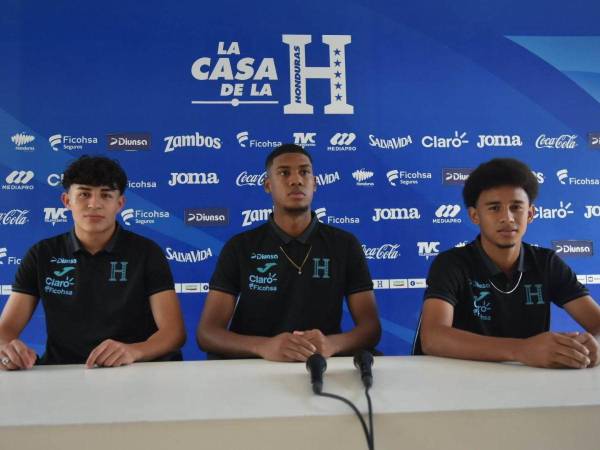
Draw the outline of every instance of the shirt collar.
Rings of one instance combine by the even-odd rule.
[[[284,232],[279,226],[275,223],[273,213],[270,214],[268,221],[271,228],[280,239],[286,244],[287,244],[293,240],[295,240],[303,244],[306,244],[311,235],[316,228],[319,222],[317,218],[315,213],[311,211],[311,222],[301,235],[297,237],[293,237]]]
[[[77,237],[75,233],[74,227],[70,232],[68,238],[68,249],[70,253],[74,253],[82,251],[86,251],[85,249]],[[121,232],[121,228],[117,221],[115,230],[112,236],[101,252],[113,253],[116,245],[116,243],[120,236]]]
[[[485,252],[481,244],[481,238],[482,237],[478,236],[473,243],[478,252],[482,259],[487,269],[493,277],[503,272],[498,267]],[[525,249],[523,243],[521,243],[520,253],[519,253],[517,269],[518,272],[525,272],[527,268],[525,264]]]

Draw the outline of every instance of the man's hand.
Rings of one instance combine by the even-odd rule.
[[[584,368],[589,366],[591,362],[590,355],[590,350],[581,341],[580,334],[576,332],[568,333],[545,332],[523,340],[515,356],[518,361],[529,366],[549,368]],[[593,345],[586,338],[589,346]]]
[[[36,353],[21,341],[17,339],[15,339],[6,344],[0,345],[0,370],[8,370],[31,369],[36,361]]]
[[[300,335],[285,332],[267,339],[261,344],[257,350],[258,354],[264,359],[272,361],[282,361],[284,362],[299,361],[305,362],[317,349],[308,339]]]
[[[325,358],[329,357],[336,353],[336,351],[330,338],[317,329],[313,329],[305,331],[294,331],[294,335],[298,336],[302,336],[315,346],[316,352],[321,354]]]
[[[86,362],[86,368],[93,368],[94,366],[111,367],[115,367],[132,364],[140,358],[139,352],[130,344],[127,344],[110,339],[107,339],[92,350]]]
[[[591,334],[587,332],[583,332],[574,337],[574,339],[586,347],[589,352],[587,356],[589,357],[590,362],[587,367],[595,367],[600,363],[600,359],[599,355],[600,351],[600,346],[596,338]]]

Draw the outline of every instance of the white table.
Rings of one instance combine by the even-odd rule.
[[[308,374],[303,364],[266,362],[261,360],[233,360],[160,363],[142,363],[122,368],[85,370],[82,366],[46,366],[23,372],[0,372],[0,449],[34,449],[38,450],[153,449],[366,449],[366,444],[358,420],[344,403],[312,395]],[[545,449],[600,449],[600,368],[581,370],[545,370],[510,364],[480,363],[429,357],[381,357],[375,359],[373,396],[376,449]],[[324,391],[343,395],[355,402],[362,411],[366,411],[366,403],[359,375],[350,358],[333,358],[328,360]]]

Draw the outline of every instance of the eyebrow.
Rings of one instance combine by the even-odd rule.
[[[108,192],[117,191],[117,189],[116,188],[112,188],[103,186],[101,188],[101,192]],[[77,186],[76,189],[78,190],[87,191],[91,191],[93,187],[87,186]]]
[[[292,167],[293,166],[287,165],[280,165],[275,168],[277,169],[288,169]],[[301,168],[311,168],[311,165],[309,164],[303,164],[299,166],[296,167]]]
[[[484,205],[488,206],[501,204],[501,202],[499,201],[489,201],[491,202],[486,202]],[[513,200],[509,202],[512,204],[522,204],[526,203],[522,200]]]

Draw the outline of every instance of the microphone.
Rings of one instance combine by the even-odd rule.
[[[361,350],[355,354],[353,361],[356,368],[360,370],[362,382],[365,387],[368,388],[372,387],[373,379],[371,367],[372,367],[374,362],[373,357],[371,353],[365,350]]]
[[[323,373],[326,371],[327,365],[325,358],[319,353],[314,353],[307,359],[306,364],[306,369],[310,372],[313,391],[315,394],[319,394],[322,392],[323,384]]]

